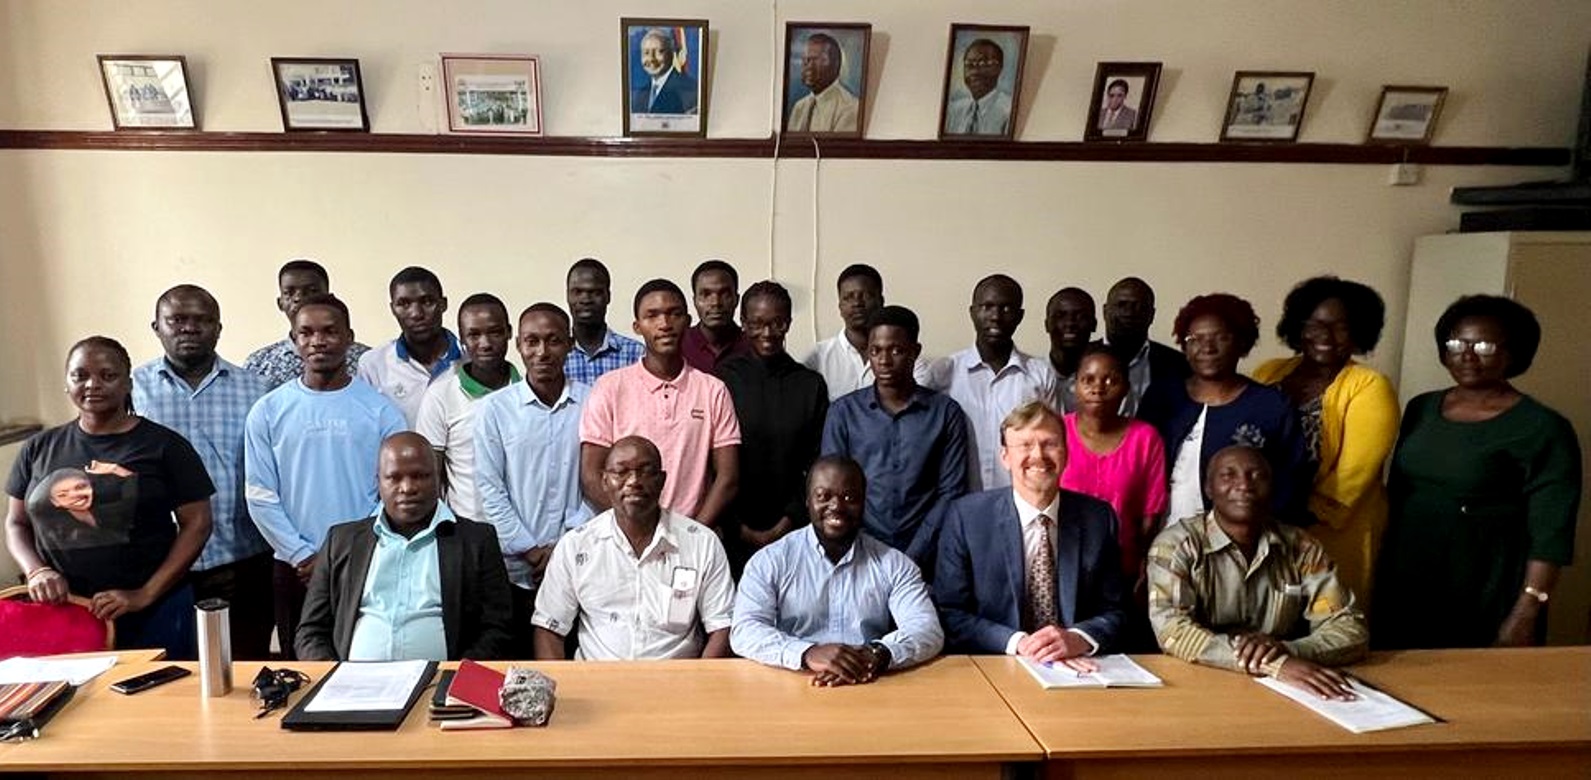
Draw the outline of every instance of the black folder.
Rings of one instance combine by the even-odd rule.
[[[288,730],[315,731],[388,731],[397,730],[430,683],[436,672],[438,665],[435,661],[429,662],[411,690],[403,707],[395,710],[380,710],[309,712],[305,708],[316,696],[341,665],[334,667],[282,718],[281,727]]]

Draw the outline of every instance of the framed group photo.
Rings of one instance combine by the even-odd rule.
[[[792,23],[786,25],[782,126],[785,133],[857,138],[862,136],[867,99],[866,82],[871,25],[847,23]]]
[[[1448,87],[1386,85],[1383,89],[1367,135],[1367,142],[1426,144],[1430,142],[1436,122],[1448,91]]]
[[[188,82],[185,57],[178,55],[98,55],[97,60],[115,130],[144,129],[198,129]]]
[[[709,69],[707,53],[708,25],[707,20],[626,18],[620,20],[622,66],[623,130],[624,136],[666,136],[705,137],[707,115],[706,82]]]
[[[939,125],[939,139],[944,140],[1009,140],[1013,138],[1029,31],[1029,27],[953,24],[950,31]]]
[[[1298,138],[1314,76],[1312,72],[1239,71],[1235,75],[1220,136],[1220,141],[1250,141],[1293,142]]]
[[[1084,137],[1085,141],[1115,140],[1120,141],[1146,141],[1151,116],[1155,101],[1162,64],[1157,62],[1103,62],[1098,63]]]
[[[459,55],[445,54],[441,57],[449,132],[459,134],[538,136],[542,134],[541,107],[539,95],[539,59],[526,55]]]
[[[272,72],[275,81],[284,131],[369,131],[369,124],[358,60],[352,59],[306,58],[286,58],[276,57],[271,59]]]

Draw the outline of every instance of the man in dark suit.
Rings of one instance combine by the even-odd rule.
[[[677,46],[671,31],[660,28],[647,30],[640,43],[641,67],[648,77],[646,81],[638,84],[632,83],[630,106],[630,113],[655,114],[696,114],[698,102],[698,83],[687,74],[675,68]]]
[[[968,495],[951,504],[941,534],[935,592],[949,653],[1020,655],[1039,662],[1064,661],[1082,671],[1092,667],[1086,656],[1118,651],[1128,618],[1129,588],[1121,571],[1116,535],[1117,520],[1108,503],[1057,487],[1066,460],[1064,423],[1041,401],[1030,401],[1010,412],[1001,429],[1001,460],[1012,476],[1012,486]]]
[[[1190,370],[1182,350],[1149,340],[1148,334],[1155,317],[1155,293],[1145,281],[1136,277],[1126,277],[1115,283],[1108,291],[1103,308],[1106,336],[1093,344],[1108,346],[1127,367],[1130,390],[1122,405],[1122,414],[1135,417],[1138,407],[1151,385],[1164,382],[1181,382],[1189,376]]]
[[[511,590],[494,527],[456,517],[438,499],[437,463],[429,443],[416,432],[392,434],[381,446],[378,467],[378,489],[383,507],[375,517],[333,526],[317,559],[294,645],[300,660],[442,660],[503,658],[511,652]]]

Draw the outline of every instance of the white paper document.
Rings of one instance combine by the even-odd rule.
[[[116,664],[117,658],[113,655],[99,657],[74,659],[29,658],[18,657],[0,661],[0,684],[41,682],[66,681],[75,686],[82,685],[106,671]]]
[[[429,664],[425,660],[393,662],[345,662],[336,667],[328,679],[321,685],[312,701],[304,707],[304,712],[389,711],[403,709]]]
[[[1024,667],[1045,689],[1066,688],[1143,687],[1160,687],[1164,682],[1126,655],[1117,654],[1091,658],[1098,666],[1098,671],[1081,673],[1059,662],[1042,664],[1023,657],[1018,660]]]
[[[1274,678],[1258,676],[1257,682],[1305,706],[1351,732],[1358,734],[1437,722],[1431,716],[1357,680],[1350,678],[1350,687],[1360,697],[1352,701],[1324,700],[1314,694]]]

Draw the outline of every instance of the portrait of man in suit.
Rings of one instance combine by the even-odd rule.
[[[1028,32],[1028,28],[955,25],[952,29],[950,56],[947,66],[944,106],[940,130],[940,138],[980,138],[1011,139],[1014,134],[1014,120]]]
[[[1084,133],[1084,140],[1142,141],[1147,139],[1162,64],[1158,62],[1100,62],[1097,67]]]
[[[817,27],[790,25],[787,29],[787,55],[785,86],[785,132],[860,136],[865,95],[868,41],[871,29],[870,25],[852,24]]]
[[[1105,100],[1100,112],[1099,129],[1103,131],[1115,130],[1130,131],[1136,127],[1138,116],[1136,108],[1125,105],[1130,89],[1127,79],[1117,78],[1110,81],[1106,91]]]
[[[703,85],[707,66],[705,46],[706,38],[706,21],[625,19],[620,21],[624,36],[624,69],[626,82],[625,133],[705,134],[705,119]]]

